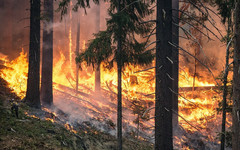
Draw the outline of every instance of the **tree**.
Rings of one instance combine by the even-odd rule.
[[[173,80],[174,78],[172,90],[174,91],[173,98],[173,111],[175,111],[175,113],[173,113],[173,123],[174,125],[178,125],[178,90],[178,83],[179,79],[178,75],[179,71],[179,52],[178,48],[174,47],[171,48],[173,48],[172,52],[173,50]],[[173,21],[175,24],[179,24],[179,0],[172,0],[172,5],[173,11],[172,13],[173,17]],[[175,43],[178,47],[179,45],[179,27],[173,24],[172,27],[172,37],[173,43]]]
[[[43,33],[43,37],[42,56],[42,68],[41,87],[41,100],[44,105],[51,106],[53,102],[53,92],[52,81],[53,61],[53,0],[44,0],[44,17],[43,26],[44,24]]]
[[[39,73],[40,67],[40,0],[35,0],[30,2],[30,36],[29,55],[29,59],[28,74],[27,85],[26,100],[25,98],[26,103],[32,107],[40,108],[41,107],[40,102],[40,96],[39,85],[40,77]]]
[[[156,34],[156,79],[155,100],[156,98],[155,105],[155,150],[173,150],[172,125],[172,100],[173,94],[170,88],[172,87],[173,83],[173,72],[172,74],[173,68],[173,55],[172,48],[169,42],[172,42],[172,1],[166,0],[157,0],[157,11]]]
[[[101,88],[101,75],[100,77],[101,73],[100,69],[101,65],[100,67],[101,63],[100,65],[99,63],[95,69],[95,92],[100,92]],[[96,13],[95,11],[96,15],[96,32],[99,32],[100,30],[100,2],[96,9]]]
[[[152,63],[153,57],[151,50],[144,51],[148,42],[139,43],[136,39],[136,35],[142,35],[147,34],[150,30],[151,25],[147,23],[142,23],[144,22],[143,18],[151,14],[152,11],[148,9],[150,5],[146,2],[140,1],[134,1],[134,2],[123,0],[110,0],[110,7],[108,11],[111,18],[107,20],[107,30],[99,33],[99,39],[98,37],[90,42],[89,47],[85,54],[80,55],[78,59],[80,62],[83,61],[82,56],[90,64],[95,64],[100,61],[107,60],[109,64],[108,67],[113,67],[113,62],[117,62],[118,86],[117,86],[118,90],[117,119],[117,127],[118,149],[122,150],[122,84],[122,72],[124,67],[130,63],[136,65],[136,64],[143,65],[147,64]],[[97,54],[92,55],[89,51],[95,42],[95,50],[97,45],[99,48]],[[113,55],[114,56],[106,57],[106,51],[105,47],[110,48]],[[104,38],[104,36],[107,36],[108,40],[99,40]],[[102,53],[105,55],[96,55]],[[101,42],[103,43],[97,43],[97,41]],[[112,58],[112,60],[108,60],[108,59]]]
[[[225,148],[226,128],[225,130],[226,118],[227,104],[228,88],[227,86],[228,80],[229,66],[230,65],[229,62],[230,49],[231,39],[232,23],[232,13],[234,6],[234,2],[233,0],[227,1],[220,0],[216,0],[216,3],[218,7],[219,14],[220,14],[222,18],[222,22],[225,23],[227,22],[228,29],[227,30],[227,34],[225,39],[226,45],[227,43],[226,50],[226,57],[225,68],[223,76],[223,99],[221,103],[222,111],[222,123],[221,140],[221,150],[224,150]]]
[[[233,69],[233,108],[232,112],[233,120],[233,130],[232,145],[232,149],[235,150],[239,150],[240,148],[240,106],[240,74],[239,70],[240,66],[240,28],[239,23],[240,25],[240,1],[238,0],[235,1],[234,20],[234,58]]]

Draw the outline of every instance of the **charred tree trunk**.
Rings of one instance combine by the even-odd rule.
[[[227,96],[228,95],[227,88],[228,90],[227,84],[227,80],[229,69],[228,70],[229,66],[228,67],[229,63],[229,44],[230,40],[229,38],[230,34],[230,30],[231,22],[230,18],[228,18],[228,25],[227,38],[227,42],[226,55],[225,70],[223,80],[223,93],[222,110],[223,114],[222,115],[222,126],[221,143],[221,150],[224,150],[225,148],[225,132],[226,116],[226,112]]]
[[[79,53],[79,49],[80,45],[79,47],[80,37],[80,18],[78,15],[77,33],[76,43],[76,47],[75,56],[77,57]],[[79,67],[77,61],[76,64],[76,94],[78,92],[78,88],[79,76]]]
[[[101,64],[98,64],[95,71],[95,92],[100,92],[101,90],[101,77],[100,68]],[[100,31],[100,1],[99,4],[96,9],[96,33]]]
[[[40,96],[39,85],[40,77],[39,73],[40,67],[40,0],[31,0],[30,3],[30,38],[29,53],[28,78],[27,83],[26,102],[29,106],[39,108],[41,107],[40,102]]]
[[[120,35],[118,36],[117,45],[117,63],[118,81],[118,93],[117,98],[118,96],[117,114],[117,132],[118,150],[122,150],[122,59],[121,55],[122,47],[122,40]],[[118,4],[117,13],[120,13],[121,11],[121,0],[118,0]],[[121,23],[119,23],[118,26],[119,33],[121,33]]]
[[[235,28],[234,33],[234,56],[233,76],[233,108],[232,112],[233,118],[233,130],[232,145],[232,149],[235,150],[239,150],[240,148],[240,0],[237,0],[235,8],[235,12],[234,28]]]
[[[44,0],[44,14],[46,18],[43,22],[44,27],[43,32],[43,38],[42,57],[42,68],[41,87],[41,100],[44,105],[51,106],[53,103],[53,91],[52,82],[53,62],[53,0]]]
[[[173,125],[178,125],[178,91],[178,86],[179,76],[178,78],[179,70],[179,49],[174,47],[173,48],[173,77],[174,81],[173,82],[173,88],[172,86],[173,91],[177,94],[173,94],[173,110],[177,113],[173,113]],[[173,17],[173,21],[175,24],[179,24],[179,11],[178,13],[179,7],[179,0],[172,0],[172,6],[174,11],[172,13]],[[179,45],[179,27],[175,25],[173,25],[172,28],[172,40],[174,44]]]
[[[173,150],[172,125],[172,100],[173,94],[171,90],[173,84],[172,79],[172,74],[173,68],[172,61],[172,48],[169,42],[172,42],[172,0],[157,0],[157,13],[156,34],[156,38],[157,42],[156,47],[156,86],[155,93],[156,91],[155,114],[155,150]]]

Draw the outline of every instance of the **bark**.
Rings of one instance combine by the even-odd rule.
[[[229,60],[229,47],[227,47],[226,50],[226,56],[225,69],[223,81],[223,93],[222,110],[223,111],[222,118],[222,126],[221,143],[221,150],[224,150],[225,148],[225,132],[226,116],[226,104],[228,92],[227,91],[227,82],[228,72],[229,72],[228,70],[229,66],[228,68]],[[227,46],[228,44],[230,40],[229,41],[230,30],[230,26],[231,22],[229,18],[228,19],[228,24],[227,41]]]
[[[53,21],[53,0],[44,0],[44,13],[45,19],[43,22],[44,29],[43,30],[43,37],[42,56],[42,68],[41,87],[41,101],[44,105],[51,106],[53,103],[53,91],[52,82],[53,62],[53,25],[52,27]]]
[[[101,64],[98,64],[97,68],[96,66],[95,75],[95,92],[100,92],[101,88],[101,79],[100,74],[101,76],[100,67]],[[100,1],[98,6],[96,6],[96,33],[100,31]]]
[[[173,77],[174,81],[173,82],[173,86],[172,88],[175,93],[178,93],[178,86],[179,76],[178,78],[179,70],[179,49],[174,47],[172,47],[173,49]],[[175,11],[172,12],[173,17],[173,21],[175,24],[179,24],[179,12],[177,11],[179,8],[179,0],[172,0],[172,6]],[[174,44],[179,45],[179,30],[178,26],[173,25],[172,28],[172,38]],[[178,94],[173,94],[173,110],[178,113]],[[175,112],[173,115],[173,123],[174,125],[178,125],[178,116]]]
[[[40,94],[39,87],[40,77],[39,73],[40,67],[40,0],[30,0],[30,36],[29,55],[28,75],[27,86],[26,98],[25,100],[28,105],[32,107],[39,108],[41,107],[40,102]]]
[[[232,145],[232,149],[235,150],[239,150],[240,148],[240,116],[239,118],[240,114],[240,0],[237,0],[234,15],[235,20],[234,21],[234,29],[235,27],[234,34],[234,55],[233,74],[233,115],[232,113],[233,119],[233,130]]]
[[[80,37],[80,18],[78,15],[77,33],[76,44],[76,49],[75,54],[76,58],[79,53],[79,49],[80,45],[79,47]],[[79,67],[77,62],[76,65],[76,94],[78,92],[78,88],[79,78]]]
[[[117,45],[117,64],[118,80],[118,93],[117,98],[118,96],[117,114],[117,137],[118,145],[117,149],[120,150],[122,150],[122,73],[122,59],[121,61],[122,42],[121,36],[118,36]],[[117,12],[118,14],[121,10],[121,0],[118,0],[118,5]],[[119,30],[121,30],[121,22],[118,26]],[[121,33],[120,31],[119,33]]]
[[[173,94],[171,90],[173,84],[172,79],[172,75],[173,67],[172,62],[168,59],[172,59],[172,46],[167,42],[172,42],[172,1],[166,0],[157,0],[157,12],[156,35],[156,41],[157,39],[156,50],[156,89],[155,115],[155,150],[173,150],[172,127],[172,98]]]

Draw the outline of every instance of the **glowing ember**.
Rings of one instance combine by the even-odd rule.
[[[73,129],[73,127],[69,124],[67,123],[64,125],[66,129],[76,134],[77,132],[77,131]]]
[[[26,115],[29,117],[37,119],[41,119],[40,118],[34,115],[29,115],[26,111],[25,114]]]

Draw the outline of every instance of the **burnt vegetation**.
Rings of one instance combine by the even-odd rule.
[[[239,75],[240,45],[239,41],[240,0],[123,0],[33,0],[29,1],[25,0],[18,6],[17,0],[1,0],[0,5],[0,15],[5,25],[0,28],[0,112],[1,116],[0,125],[0,149],[77,149],[90,150],[125,149],[162,150],[185,149],[228,149],[239,150],[240,136],[240,117]]]

